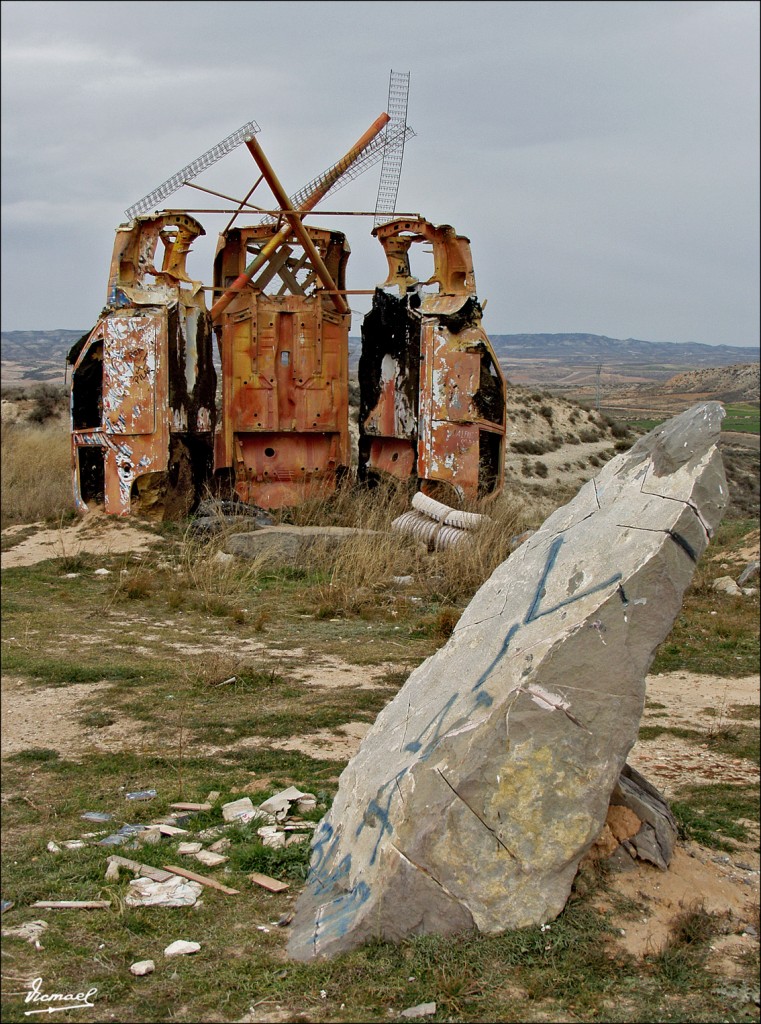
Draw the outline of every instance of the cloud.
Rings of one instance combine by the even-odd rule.
[[[5,329],[88,325],[100,309],[113,232],[126,208],[238,126],[254,118],[263,129],[259,139],[289,193],[338,159],[385,106],[389,68],[412,71],[409,120],[417,133],[405,152],[398,207],[450,224],[472,239],[479,293],[488,298],[487,326],[493,333],[592,330],[591,319],[609,336],[754,344],[758,336],[758,6],[751,2],[469,2],[403,2],[251,4],[200,1],[176,4],[8,1],[3,4],[3,198]],[[348,233],[352,249],[350,288],[370,287],[384,276],[385,260],[366,219],[350,218],[329,223]],[[255,167],[242,149],[218,163],[196,182],[241,197],[255,180]],[[330,209],[374,208],[377,167],[327,201]],[[211,251],[223,218],[199,214],[209,236],[198,245],[194,273],[210,274]],[[67,266],[65,279],[51,274],[42,304],[34,266]],[[212,198],[186,188],[166,205],[214,206]]]

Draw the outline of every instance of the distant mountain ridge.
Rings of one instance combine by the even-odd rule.
[[[622,340],[585,333],[562,334],[495,334],[490,336],[496,355],[509,377],[514,368],[530,363],[542,371],[537,379],[552,379],[560,368],[605,366],[607,371],[617,367],[655,371],[652,375],[663,379],[678,372],[700,368],[759,362],[759,349],[755,347],[657,342],[630,339]],[[66,355],[73,344],[84,334],[85,330],[60,330],[43,331],[9,331],[0,333],[0,353],[5,383],[26,383],[63,380]],[[361,347],[361,337],[351,336],[349,340],[349,368],[356,371]]]
[[[504,363],[517,359],[548,359],[560,362],[565,366],[598,363],[633,366],[655,364],[689,368],[759,362],[760,355],[758,347],[749,347],[692,343],[651,342],[632,338],[621,340],[593,334],[571,333],[567,334],[533,334],[489,335],[499,360]]]
[[[46,331],[19,331],[1,332],[0,337],[0,352],[3,361],[22,362],[29,361],[31,366],[32,359],[53,360],[64,359],[71,346],[84,334],[85,330],[66,330],[61,329]]]

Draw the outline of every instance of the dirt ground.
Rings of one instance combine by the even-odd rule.
[[[736,971],[736,955],[758,941],[759,871],[758,826],[753,827],[749,841],[741,844],[730,854],[718,853],[693,843],[680,845],[667,873],[639,861],[628,863],[614,874],[613,891],[641,905],[641,913],[620,916],[620,942],[638,956],[660,949],[667,936],[670,923],[681,911],[702,903],[708,911],[726,915],[726,934],[715,941],[711,952],[717,971],[731,978]],[[69,757],[81,756],[82,751],[141,750],[148,741],[145,725],[120,714],[112,726],[90,729],[79,720],[87,701],[98,692],[107,706],[108,682],[37,688],[15,677],[2,677],[2,745],[4,757],[34,747],[52,748]],[[705,731],[732,723],[732,707],[759,704],[759,676],[734,679],[674,672],[648,676],[644,724],[681,726]],[[670,799],[683,784],[721,781],[742,784],[758,781],[758,771],[750,762],[725,756],[705,746],[668,734],[636,743],[628,760]],[[28,565],[45,558],[72,554],[79,550],[100,554],[147,549],[156,538],[151,533],[91,516],[60,531],[41,530],[2,555],[2,566]],[[274,741],[254,736],[239,740],[240,746],[265,744],[276,749],[297,750],[325,759],[336,759],[337,767],[355,753],[369,725],[355,721],[339,728]],[[318,688],[351,685],[374,686],[395,664],[359,668],[337,657],[314,663],[305,658],[295,673],[304,685]],[[281,651],[297,659],[303,651]],[[759,557],[754,543],[748,557]]]
[[[2,553],[0,565],[4,568],[28,566],[49,558],[72,558],[82,553],[101,555],[127,553],[147,550],[160,539],[159,535],[115,520],[99,509],[93,509],[70,525],[52,529],[46,528],[43,523],[26,524],[8,527],[2,532],[5,539],[34,530],[8,550]]]
[[[716,940],[712,952],[718,970],[731,977],[735,968],[733,956],[759,939],[743,929],[758,919],[760,857],[757,851],[759,839],[757,825],[749,840],[730,855],[706,849],[695,843],[681,844],[667,873],[637,860],[614,874],[613,891],[642,905],[642,915],[620,919],[620,943],[637,956],[658,950],[667,938],[670,921],[681,911],[702,903],[708,911],[726,916],[728,934]],[[84,751],[139,749],[147,739],[143,724],[120,715],[111,727],[89,729],[78,720],[85,702],[97,691],[107,695],[107,682],[59,687],[32,687],[17,678],[2,677],[2,744],[4,757],[34,747],[56,749],[62,756],[77,757]],[[677,725],[700,729],[733,721],[729,709],[735,705],[759,704],[759,677],[727,679],[676,672],[648,676],[648,702],[666,707],[645,712],[644,723]],[[750,762],[723,756],[700,745],[665,734],[653,740],[638,741],[628,760],[668,797],[674,797],[683,784],[720,781],[742,784],[756,781],[759,773]],[[275,749],[298,750],[311,755],[343,762],[356,752],[369,724],[348,723],[334,731],[326,730],[279,740],[248,736],[237,743],[241,747],[263,744]],[[330,664],[306,668],[299,674],[306,686],[328,686],[357,677],[356,667],[332,658]],[[373,685],[373,675],[362,669],[363,684]],[[718,717],[705,716],[705,708],[717,710]],[[610,903],[600,901],[601,908],[609,909]],[[375,670],[380,675],[388,665]]]

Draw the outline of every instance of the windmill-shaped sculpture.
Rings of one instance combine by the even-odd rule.
[[[118,229],[109,279],[107,304],[95,328],[72,348],[72,461],[75,501],[80,512],[101,501],[108,513],[127,515],[135,498],[171,517],[188,513],[211,478],[234,489],[242,500],[267,507],[295,504],[312,495],[329,492],[349,464],[348,415],[348,334],[350,319],[344,273],[349,249],[341,232],[305,227],[302,219],[320,200],[400,147],[414,132],[384,112],[340,161],[288,199],[255,137],[259,127],[252,121],[182,169],[126,212],[130,220]],[[184,185],[229,200],[230,196],[190,183],[192,179],[240,144],[246,144],[262,173],[244,200],[239,201],[219,241],[214,267],[214,304],[207,310],[202,282],[189,279],[184,265],[193,241],[205,231],[190,212],[229,213],[225,210],[145,212]],[[266,212],[248,202],[262,180],[270,184],[277,209],[253,228],[232,227],[241,211]],[[219,418],[215,406],[216,377],[212,361],[212,328],[218,335],[222,364],[222,404]],[[160,242],[164,246],[160,270],[155,265]]]

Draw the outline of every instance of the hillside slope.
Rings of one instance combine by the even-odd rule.
[[[714,367],[689,371],[675,375],[661,386],[661,390],[666,393],[697,394],[710,394],[722,401],[759,401],[761,387],[761,365],[756,364],[736,364],[725,367]]]

